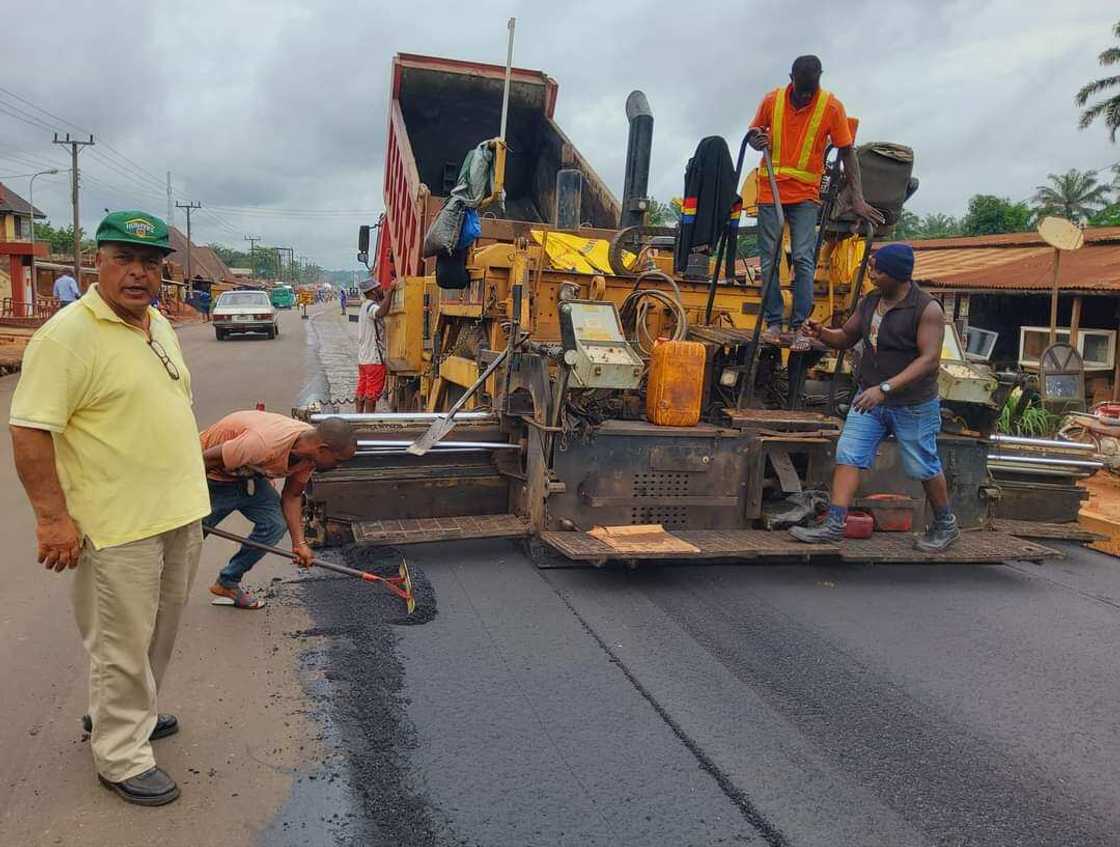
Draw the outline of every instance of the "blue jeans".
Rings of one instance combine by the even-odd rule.
[[[793,269],[793,311],[790,327],[795,330],[801,326],[812,311],[815,269],[816,223],[820,206],[810,200],[799,203],[783,206],[783,211],[790,228]],[[758,205],[758,238],[763,285],[767,282],[777,241],[781,236],[776,212],[772,204]],[[776,278],[763,303],[763,315],[766,326],[782,327],[784,308],[779,282]]]
[[[246,481],[227,483],[208,480],[212,512],[203,522],[204,530],[216,526],[233,512],[238,511],[255,524],[248,538],[253,541],[266,544],[276,544],[288,529],[282,512],[280,497],[270,482],[263,478],[254,478],[254,493],[249,495]],[[237,588],[242,578],[264,555],[263,551],[242,546],[221,571],[217,581],[226,588]]]
[[[867,470],[873,466],[878,447],[888,435],[894,435],[898,443],[904,471],[911,478],[925,482],[940,474],[942,470],[936,439],[941,427],[939,397],[926,402],[912,405],[892,407],[881,405],[864,414],[853,407],[849,410],[837,447],[835,463]]]

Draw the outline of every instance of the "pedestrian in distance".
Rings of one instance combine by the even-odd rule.
[[[822,67],[819,57],[808,55],[798,57],[791,66],[790,83],[767,94],[759,105],[748,132],[748,143],[756,150],[770,149],[784,217],[789,225],[794,277],[792,282],[793,310],[788,333],[783,332],[784,306],[777,280],[769,286],[763,307],[763,318],[766,328],[761,341],[766,344],[790,343],[793,352],[806,352],[811,346],[799,331],[812,311],[817,217],[820,209],[820,186],[827,144],[837,147],[851,192],[851,210],[859,217],[878,225],[884,222],[883,215],[864,201],[858,158],[853,148],[854,140],[844,106],[836,96],[820,87]],[[759,166],[758,207],[758,239],[763,281],[769,280],[777,241],[782,237],[765,163]]]
[[[805,323],[806,336],[820,340],[833,349],[849,349],[862,341],[863,347],[857,371],[858,392],[848,413],[837,445],[830,506],[825,523],[814,528],[794,527],[789,532],[802,542],[837,542],[843,537],[846,515],[858,488],[860,471],[872,468],[879,445],[889,434],[896,438],[905,474],[921,482],[933,512],[934,522],[914,546],[927,553],[943,552],[960,537],[938,451],[937,436],[941,426],[938,375],[946,322],[940,304],[913,282],[914,252],[907,244],[887,244],[875,253],[869,263],[870,277],[878,291],[866,296],[841,328],[826,328],[811,319]]]
[[[345,288],[339,287],[339,299],[341,314],[346,317],[347,311],[347,293]]]
[[[58,312],[34,334],[25,353],[21,376],[11,404],[10,425],[16,468],[36,517],[39,562],[56,574],[73,568],[72,600],[78,627],[90,661],[89,712],[84,720],[99,781],[130,803],[154,806],[175,801],[180,788],[155,762],[151,741],[178,731],[177,717],[157,712],[157,697],[171,656],[183,608],[196,572],[202,541],[201,519],[211,511],[191,398],[191,379],[172,325],[150,305],[159,288],[161,261],[171,250],[166,222],[144,212],[128,211],[108,214],[97,229],[95,263],[100,278],[77,303]]]
[[[328,470],[353,457],[358,446],[350,423],[335,417],[313,426],[283,415],[249,409],[229,414],[200,434],[212,510],[202,523],[207,529],[217,526],[235,510],[254,523],[249,540],[274,546],[288,530],[299,565],[308,568],[315,557],[303,534],[302,495],[313,470]],[[210,590],[212,604],[250,610],[263,608],[266,603],[241,587],[242,578],[265,554],[260,550],[243,545],[222,569]],[[278,495],[270,479],[285,479],[282,492]]]
[[[361,413],[373,413],[385,387],[387,371],[384,363],[385,353],[385,337],[384,314],[388,307],[389,299],[396,284],[396,279],[383,289],[375,278],[366,278],[358,286],[364,299],[359,307],[358,322],[359,326],[358,353],[358,382],[356,394],[356,412]]]
[[[59,307],[62,308],[78,300],[82,295],[77,281],[69,273],[65,272],[55,279],[52,290],[53,296],[59,303]]]

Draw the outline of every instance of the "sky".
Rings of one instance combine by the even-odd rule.
[[[170,170],[175,202],[203,204],[192,216],[193,241],[246,248],[245,235],[258,236],[330,269],[356,270],[356,229],[380,213],[390,62],[398,51],[504,64],[508,16],[517,17],[515,65],[546,72],[560,83],[556,120],[617,196],[621,194],[627,128],[623,105],[630,90],[644,90],[655,117],[650,193],[663,201],[682,193],[684,167],[700,137],[723,134],[734,153],[762,94],[785,82],[794,56],[815,52],[824,62],[823,84],[860,120],[860,141],[893,141],[914,147],[920,189],[907,206],[915,212],[960,214],[976,192],[1026,200],[1049,173],[1110,167],[1120,156],[1102,124],[1079,131],[1073,95],[1085,82],[1103,75],[1096,56],[1114,42],[1110,29],[1120,17],[1115,2],[1031,0],[759,3],[569,2],[296,2],[79,2],[21,3],[6,6],[3,72],[0,76],[0,180],[26,198],[29,172],[68,165],[69,153],[51,142],[53,132],[93,132],[96,144],[80,153],[82,226],[92,232],[105,209],[140,208],[166,215],[166,173]],[[57,225],[71,221],[68,174],[36,178],[33,200]],[[185,230],[185,215],[176,209],[174,223]]]

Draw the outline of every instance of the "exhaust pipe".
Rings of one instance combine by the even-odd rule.
[[[625,107],[629,125],[629,136],[626,156],[622,208],[619,225],[620,229],[642,225],[648,205],[648,183],[654,118],[645,94],[639,90],[634,90],[627,98]]]

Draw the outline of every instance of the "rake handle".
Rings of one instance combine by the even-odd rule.
[[[216,528],[205,528],[205,532],[232,541],[240,543],[245,546],[274,554],[295,561],[299,558],[294,552],[281,548],[252,540],[215,527]],[[345,575],[363,579],[368,582],[385,582],[382,577],[363,571],[320,559],[314,558],[311,565]]]

